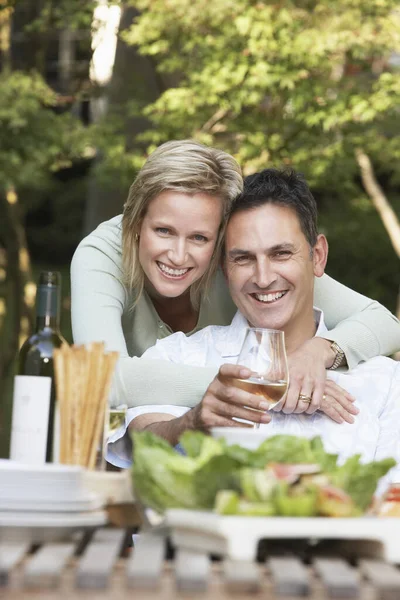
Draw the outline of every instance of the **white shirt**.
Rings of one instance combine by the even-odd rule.
[[[261,424],[260,428],[264,429],[267,437],[282,433],[308,437],[321,436],[327,451],[339,454],[340,463],[353,454],[360,453],[364,462],[390,457],[400,461],[400,363],[385,357],[376,357],[365,362],[350,371],[330,371],[327,376],[356,397],[355,404],[360,411],[353,424],[346,423],[338,424],[318,410],[314,415],[300,414],[289,414],[272,412],[272,421],[268,424]],[[179,332],[159,341],[145,352],[143,356],[150,359],[161,359],[188,365],[205,366],[215,366],[217,370],[222,364],[229,363],[233,364],[237,361],[248,324],[245,318],[238,311],[230,326],[210,326],[189,337]],[[111,437],[108,444],[107,461],[121,467],[128,467],[131,463],[131,447],[129,437],[126,433],[128,424],[139,415],[149,413],[166,413],[179,417],[190,409],[186,407],[167,405],[153,405],[134,408],[127,410],[126,424]],[[318,325],[316,336],[323,335],[326,331],[321,311],[314,309],[314,316]],[[400,480],[392,469],[390,480]]]

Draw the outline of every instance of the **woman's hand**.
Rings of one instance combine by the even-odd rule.
[[[301,413],[313,414],[316,410],[320,409],[332,419],[340,423],[344,421],[353,422],[352,414],[358,414],[358,409],[353,405],[354,399],[351,395],[333,382],[327,379],[326,369],[333,363],[334,354],[330,347],[330,341],[316,337],[307,341],[294,352],[288,356],[289,372],[289,388],[283,405],[278,408],[286,414]]]
[[[328,416],[337,423],[341,423],[345,422],[350,423],[354,423],[354,415],[359,414],[359,409],[354,404],[354,397],[330,379],[326,379],[323,399],[319,410]]]

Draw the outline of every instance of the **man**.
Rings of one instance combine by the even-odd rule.
[[[332,371],[328,377],[356,397],[355,407],[349,400],[347,410],[357,416],[340,425],[321,411],[311,414],[295,414],[255,412],[250,408],[266,411],[261,398],[233,386],[232,379],[249,377],[250,371],[236,364],[247,326],[284,330],[287,352],[293,351],[307,340],[326,331],[321,312],[313,309],[313,295],[314,277],[323,276],[329,249],[325,236],[317,233],[317,211],[315,201],[304,179],[296,173],[267,169],[247,179],[244,191],[232,207],[226,234],[224,266],[231,294],[238,311],[229,327],[210,326],[188,338],[180,332],[161,340],[143,355],[147,358],[158,358],[191,365],[220,367],[219,372],[208,388],[201,402],[194,409],[170,406],[140,407],[129,411],[130,429],[150,429],[175,445],[185,429],[207,430],[215,426],[246,426],[235,419],[241,419],[260,424],[267,436],[282,433],[310,436],[322,435],[327,451],[338,452],[342,459],[359,452],[368,460],[399,456],[400,424],[400,364],[383,357],[374,358],[348,372]],[[129,466],[130,459],[125,437],[121,432],[110,441],[108,459],[120,466]],[[311,402],[304,394],[302,402]],[[323,401],[329,403],[329,392]]]

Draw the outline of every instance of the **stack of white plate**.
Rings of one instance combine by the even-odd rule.
[[[82,467],[51,464],[35,466],[0,459],[0,541],[7,541],[21,539],[33,542],[52,541],[66,537],[76,530],[98,526],[106,523],[106,515],[101,509],[103,504],[100,497],[89,493],[85,486],[85,471]]]

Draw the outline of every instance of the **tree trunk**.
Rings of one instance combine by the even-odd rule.
[[[367,154],[361,149],[356,149],[355,153],[358,164],[360,168],[361,176],[364,187],[380,216],[388,234],[393,247],[398,257],[400,258],[400,222],[379,184],[376,180],[372,164]]]
[[[5,8],[5,0],[0,0],[0,6],[1,10],[0,15],[0,67],[2,71],[10,70],[11,66],[11,55],[10,51],[11,41],[11,22],[12,8]]]
[[[400,258],[400,222],[379,184],[376,180],[372,164],[368,156],[361,148],[355,150],[356,159],[360,169],[362,181],[365,189],[372,201],[381,218],[393,247],[398,257]],[[400,320],[400,285],[399,287],[397,301],[396,315]],[[400,351],[394,355],[395,360],[400,360]]]
[[[71,82],[75,60],[75,56],[74,37],[71,29],[67,28],[60,32],[59,37],[59,58],[58,62],[59,66],[59,89],[63,95],[71,94]]]
[[[140,55],[136,47],[127,45],[119,35],[117,45],[112,77],[105,94],[103,105],[108,116],[112,119],[113,114],[123,115],[124,121],[123,133],[126,141],[127,152],[139,144],[136,140],[136,136],[146,130],[150,126],[146,117],[138,116],[133,117],[129,115],[129,105],[134,101],[139,105],[144,106],[155,101],[168,85],[157,73],[154,63],[149,57]],[[118,187],[116,183],[113,190],[105,189],[97,182],[94,172],[89,186],[83,234],[86,234],[93,230],[99,223],[112,217],[122,212],[122,207],[128,193],[128,189]],[[134,8],[122,5],[119,33],[129,28],[139,12]]]
[[[396,316],[400,319],[400,284],[399,286],[398,292],[397,299]]]
[[[31,274],[29,254],[27,248],[24,228],[21,221],[18,199],[14,190],[10,189],[7,193],[0,193],[0,242],[3,251],[2,260],[5,276],[0,289],[0,294],[3,312],[0,331],[0,397],[2,401],[0,405],[0,455],[4,455],[4,449],[8,447],[8,439],[9,435],[8,426],[10,414],[10,403],[6,401],[6,390],[10,388],[10,383],[14,370],[15,359],[20,345],[21,324],[25,324],[25,329],[28,330],[32,324],[32,308],[29,304],[29,290],[26,286],[31,283]]]
[[[400,284],[399,286],[397,298],[396,317],[400,320]],[[400,361],[400,351],[398,351],[398,352],[394,354],[394,359],[398,361]]]

